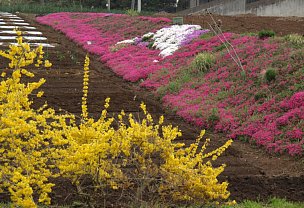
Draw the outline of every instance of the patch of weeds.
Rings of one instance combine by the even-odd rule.
[[[166,86],[163,86],[159,87],[156,91],[157,96],[160,100],[161,99],[167,94],[167,90],[168,91]]]
[[[277,97],[283,99],[287,97],[291,97],[294,93],[294,91],[292,90],[287,89],[285,90],[284,90],[279,93],[278,93]]]
[[[216,47],[215,46],[215,50],[216,52],[224,50],[226,47],[226,45],[224,44],[222,44],[220,45]]]
[[[77,54],[71,51],[70,53],[70,57],[72,61],[76,64],[79,63],[78,60]]]
[[[247,200],[246,199],[243,203],[243,206],[249,208],[264,208],[264,207],[261,203]]]
[[[185,72],[181,74],[183,74],[183,75],[178,77],[177,79],[173,81],[168,84],[168,89],[170,93],[175,93],[179,92],[183,85],[184,84],[190,81],[191,81],[192,76],[187,71],[189,70],[185,70]]]
[[[159,73],[161,76],[161,77],[169,74],[169,72],[168,68],[162,68],[159,72]]]
[[[291,54],[290,58],[295,61],[303,61],[304,59],[304,51],[303,50],[299,50]]]
[[[246,80],[247,76],[245,71],[243,69],[240,73],[242,80]]]
[[[199,53],[194,59],[191,64],[191,66],[199,71],[204,72],[206,72],[216,63],[216,59],[214,55],[210,53],[206,52],[202,52],[204,53]]]
[[[267,96],[266,92],[265,92],[261,91],[263,92],[257,92],[254,96],[255,101],[258,101],[262,99],[267,98]]]
[[[139,15],[139,11],[138,13],[137,11],[132,9],[128,9],[128,11],[127,9],[125,13],[130,16],[138,16]]]
[[[150,42],[148,45],[149,50],[150,49],[155,49],[153,48],[154,42]]]
[[[289,202],[285,199],[274,198],[270,199],[268,203],[271,207],[276,208],[274,207],[290,208],[299,208],[303,207],[303,203]]]
[[[196,104],[200,104],[201,103],[203,99],[200,97],[197,98],[192,100],[187,100],[186,103],[189,104],[193,105]]]
[[[213,37],[212,33],[206,33],[202,35],[201,34],[200,39],[208,40],[212,37]]]
[[[247,33],[242,33],[241,36],[248,36],[252,37],[257,36],[257,33],[251,32],[245,32]]]
[[[300,48],[304,47],[304,36],[297,34],[290,34],[286,36],[285,35],[284,39],[289,42],[296,48]]]
[[[151,38],[153,37],[153,35],[147,36],[149,35],[145,36],[142,38],[142,42],[150,42],[148,41],[152,39]]]
[[[210,122],[212,125],[213,127],[214,125],[214,124],[220,120],[218,109],[219,108],[213,108],[211,111],[211,113],[208,117],[207,119],[209,123]]]
[[[57,58],[58,58],[60,62],[64,60],[65,59],[65,55],[59,51],[57,51],[56,56],[57,54]]]
[[[195,117],[198,118],[202,117],[203,116],[203,112],[200,108],[195,114]]]
[[[110,51],[112,52],[116,52],[128,46],[129,46],[129,44],[125,44],[121,43],[123,44],[116,44],[110,47]]]
[[[272,67],[279,68],[287,67],[288,63],[286,60],[276,60],[272,62],[271,65]]]
[[[191,89],[194,89],[198,86],[196,84],[192,83],[190,86]]]
[[[177,113],[179,109],[178,107],[175,107],[170,110],[174,113]]]
[[[277,71],[276,69],[272,68],[268,68],[266,71],[265,75],[265,79],[269,82],[274,81],[276,79]]]
[[[229,96],[229,92],[227,91],[222,91],[218,92],[218,93],[216,97],[216,99],[220,101],[221,100],[223,100]]]
[[[294,87],[295,89],[295,91],[303,91],[304,89],[304,82],[299,82],[301,83],[295,83]]]
[[[263,30],[258,33],[258,37],[261,39],[269,38],[270,37],[274,37],[275,36],[275,32],[271,30]]]
[[[172,93],[178,93],[185,83],[191,82],[193,78],[198,76],[199,75],[197,72],[193,71],[193,68],[191,67],[187,68],[184,68],[180,69],[177,73],[170,81],[166,86],[160,87],[157,91],[157,92],[160,96],[164,96],[165,94],[169,92]]]
[[[238,136],[238,139],[241,141],[245,142],[249,142],[249,140],[248,136],[243,135],[239,135],[241,136]]]
[[[169,72],[168,68],[162,68],[159,70],[154,74],[152,74],[152,73],[148,75],[148,79],[151,79],[155,78],[160,79],[165,76],[169,74]]]

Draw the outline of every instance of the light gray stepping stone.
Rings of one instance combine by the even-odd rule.
[[[35,47],[41,45],[44,47],[50,48],[54,48],[56,44],[41,43],[30,43],[29,42],[30,46],[34,46]],[[0,46],[6,46],[13,45],[17,45],[17,43],[10,43],[0,42]]]
[[[0,26],[0,29],[15,29],[17,27],[23,29],[37,29],[35,27],[23,26]]]
[[[28,40],[47,40],[47,39],[46,37],[42,37],[28,36],[23,36],[22,35],[23,39]],[[17,37],[18,36],[0,36],[0,40],[15,40]]]
[[[12,16],[8,18],[11,19],[23,19],[17,16]]]
[[[22,31],[22,34],[31,35],[42,35],[42,32],[36,31]],[[7,30],[3,31],[0,31],[0,34],[16,34],[16,31],[12,30]]]
[[[24,22],[24,20],[20,19],[6,19],[6,22]],[[1,20],[1,19],[0,18],[0,20]],[[3,20],[2,19],[2,21],[3,21]]]
[[[21,22],[7,22],[4,24],[9,25],[31,25],[29,23]]]

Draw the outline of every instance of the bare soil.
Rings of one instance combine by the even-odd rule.
[[[204,28],[209,28],[209,24],[213,24],[212,17],[217,23],[219,19],[222,22],[221,29],[226,32],[232,32],[241,34],[244,33],[257,33],[262,30],[272,30],[279,36],[283,36],[289,34],[296,33],[304,36],[304,17],[264,17],[252,15],[225,16],[218,15],[212,14],[211,15],[207,14],[195,14],[191,15],[187,15],[183,16],[184,20],[184,23],[189,24],[196,24],[200,25]],[[158,14],[170,18],[176,17],[176,14],[165,14]]]
[[[231,193],[231,198],[240,201],[244,199],[267,199],[271,196],[282,197],[295,201],[304,201],[304,163],[303,158],[292,158],[286,155],[281,156],[271,155],[258,147],[239,141],[235,141],[222,157],[218,160],[218,164],[226,163],[227,167],[221,177],[221,180],[228,180]],[[42,99],[36,100],[35,106],[37,107],[46,101],[52,107],[56,109],[62,109],[66,111],[80,115],[81,111],[82,84],[83,68],[83,61],[86,53],[83,49],[73,42],[67,39],[65,35],[49,27],[40,25],[35,22],[34,15],[28,15],[22,14],[23,18],[34,26],[46,36],[50,43],[56,43],[57,47],[53,49],[45,49],[46,54],[53,64],[50,70],[35,70],[37,78],[43,77],[47,80],[43,87],[45,94]],[[106,97],[111,97],[110,112],[114,114],[123,109],[127,112],[131,112],[137,114],[141,101],[145,102],[150,113],[156,118],[161,115],[165,115],[166,123],[170,123],[175,126],[179,126],[183,133],[181,140],[187,143],[193,142],[199,134],[200,129],[187,123],[169,111],[163,108],[160,101],[155,98],[152,94],[144,89],[139,88],[137,84],[127,82],[117,76],[100,62],[98,57],[94,55],[90,55],[91,58],[88,106],[90,114],[97,118],[102,109],[103,102]],[[63,179],[55,181],[58,186],[54,189],[53,196],[53,203],[65,204],[73,202],[76,198],[73,194],[73,186]],[[211,148],[217,147],[224,143],[226,139],[223,135],[209,131],[208,137],[211,138]],[[223,24],[227,26],[229,25],[234,32],[242,32],[236,25],[241,23],[235,17],[223,19]],[[258,18],[261,24],[267,21],[262,18]],[[247,32],[249,27],[246,23],[243,29]],[[267,19],[269,26],[273,25],[273,21]],[[252,26],[257,30],[260,26]],[[2,69],[3,58],[0,63]],[[296,29],[291,32],[297,32]],[[279,30],[283,32],[286,30]]]

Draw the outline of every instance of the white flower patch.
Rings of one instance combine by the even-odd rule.
[[[133,44],[137,45],[140,41],[138,40],[143,40],[149,38],[154,41],[152,47],[157,49],[161,51],[159,55],[163,57],[165,57],[171,55],[181,47],[183,41],[196,30],[201,30],[201,26],[197,25],[171,25],[173,26],[163,28],[159,30],[155,33],[150,32],[146,34],[145,34],[140,38],[137,37],[132,39],[120,41],[115,44]]]
[[[177,50],[178,50],[181,45],[182,41],[186,38],[187,35],[191,34],[196,30],[200,30],[202,26],[196,25],[172,25],[171,27],[163,28],[162,29],[157,31],[153,37],[155,41],[153,45],[154,48],[161,50],[160,56],[165,57],[171,55]]]

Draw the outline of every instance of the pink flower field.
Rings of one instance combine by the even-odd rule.
[[[48,25],[63,33],[69,38],[89,52],[100,56],[100,60],[120,76],[129,81],[136,82],[141,86],[150,89],[163,103],[167,107],[187,121],[203,128],[212,129],[216,132],[224,132],[228,138],[240,139],[264,147],[267,151],[280,154],[287,153],[293,156],[303,156],[304,144],[304,54],[303,46],[297,46],[283,38],[278,37],[261,39],[257,36],[253,36],[230,33],[224,33],[225,38],[233,45],[243,67],[244,71],[234,62],[219,38],[209,33],[203,34],[191,41],[187,41],[172,55],[163,58],[159,55],[160,51],[147,46],[147,44],[125,44],[118,47],[117,42],[141,36],[149,32],[154,32],[160,29],[171,25],[171,21],[166,18],[142,17],[133,17],[121,14],[91,13],[56,13],[36,18],[39,23]],[[197,68],[193,61],[197,55],[204,52],[212,53],[216,60],[210,68],[203,70]]]

